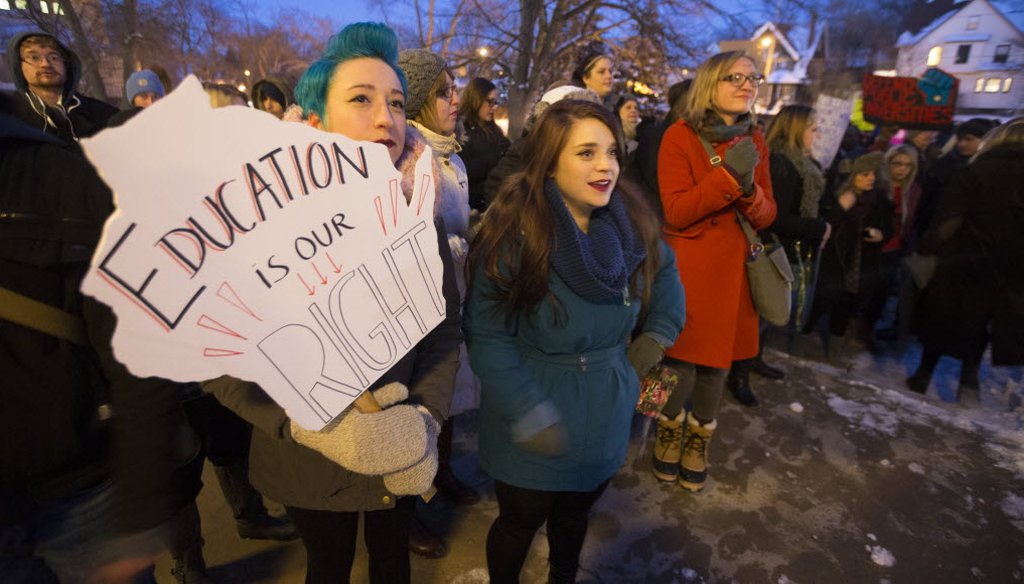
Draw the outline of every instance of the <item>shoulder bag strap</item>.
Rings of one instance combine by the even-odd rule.
[[[88,345],[88,341],[83,320],[64,311],[54,307],[0,286],[0,318],[59,338],[80,345]]]

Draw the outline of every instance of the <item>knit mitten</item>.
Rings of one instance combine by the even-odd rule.
[[[642,333],[635,338],[630,344],[627,350],[627,358],[636,371],[638,377],[642,380],[652,368],[660,362],[664,356],[665,350],[663,346],[655,340],[651,334],[647,333]]]
[[[431,487],[438,469],[438,455],[437,440],[440,428],[438,423],[422,406],[419,411],[423,417],[427,431],[428,447],[423,457],[417,462],[408,468],[384,475],[384,484],[388,491],[396,495],[419,495],[428,491]]]
[[[727,168],[739,182],[744,193],[753,193],[754,170],[758,163],[759,155],[756,147],[751,138],[745,137],[733,145],[725,152],[724,163]]]
[[[298,443],[317,451],[337,464],[354,472],[369,475],[381,475],[404,469],[420,461],[431,445],[436,450],[436,432],[432,439],[429,435],[424,417],[414,406],[406,404],[392,405],[407,396],[407,391],[402,384],[389,384],[374,392],[374,396],[384,409],[378,412],[363,413],[353,406],[348,408],[342,415],[320,431],[308,431],[292,421],[290,425],[293,438]]]

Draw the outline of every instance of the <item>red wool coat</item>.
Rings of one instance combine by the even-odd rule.
[[[671,126],[664,135],[658,154],[658,172],[661,198],[665,214],[664,237],[674,251],[686,296],[686,321],[684,330],[666,354],[670,357],[692,363],[719,368],[729,368],[732,361],[754,357],[758,351],[758,317],[751,300],[745,265],[748,243],[734,211],[739,210],[757,230],[766,227],[775,219],[776,207],[771,188],[768,148],[760,131],[755,130],[753,140],[761,156],[755,170],[755,193],[743,198],[741,186],[723,166],[713,167],[699,138],[690,126],[681,121]],[[726,143],[712,144],[719,155],[724,157]]]

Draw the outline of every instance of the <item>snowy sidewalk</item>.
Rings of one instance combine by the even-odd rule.
[[[581,582],[616,584],[712,582],[773,583],[817,583],[1024,582],[1024,431],[1020,430],[1022,408],[1007,413],[1010,396],[1019,394],[1019,370],[982,370],[983,408],[968,409],[941,401],[934,393],[950,398],[956,372],[942,367],[929,396],[922,397],[902,389],[903,379],[917,357],[912,353],[898,359],[857,354],[847,370],[769,350],[768,360],[788,371],[786,380],[774,382],[753,378],[761,406],[747,409],[726,397],[711,450],[712,467],[707,490],[695,495],[657,481],[650,472],[649,451],[639,458],[639,417],[629,460],[597,505],[582,560]],[[487,494],[481,504],[458,510],[439,497],[423,510],[429,525],[447,531],[452,552],[440,560],[413,559],[413,583],[486,583],[484,541],[497,509],[487,477],[475,468],[476,415],[466,414],[457,423],[458,472]],[[302,545],[239,541],[219,492],[213,486],[199,496],[212,576],[222,582],[302,582],[305,560]],[[546,540],[538,536],[521,580],[526,584],[546,582]],[[365,552],[360,550],[353,582],[366,582]],[[158,580],[169,583],[169,561],[159,565]]]

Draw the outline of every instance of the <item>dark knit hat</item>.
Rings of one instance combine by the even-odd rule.
[[[984,137],[986,133],[999,124],[992,120],[984,118],[972,118],[956,126],[955,135],[962,138],[967,135],[975,136],[979,138]]]
[[[429,97],[428,93],[439,75],[447,69],[445,61],[437,54],[425,49],[408,49],[400,52],[398,60],[399,66],[405,74],[408,82],[408,89],[406,97],[406,117],[411,120],[416,118]]]
[[[871,152],[858,157],[853,163],[850,170],[850,175],[855,175],[859,173],[870,171],[878,171],[881,167],[884,161],[884,154],[881,152]]]
[[[165,90],[157,74],[150,70],[145,69],[131,74],[127,81],[125,90],[127,101],[131,104],[137,95],[143,93],[151,92],[162,98],[165,94]]]

